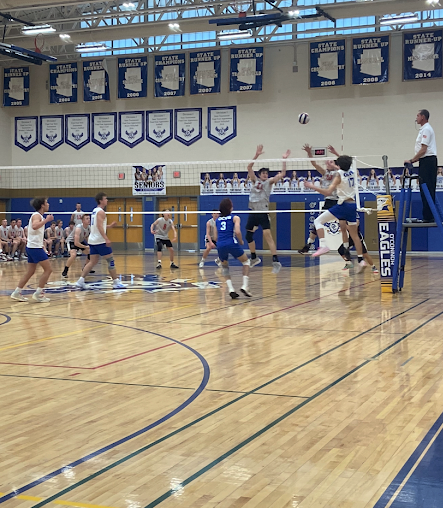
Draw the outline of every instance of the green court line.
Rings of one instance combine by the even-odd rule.
[[[278,380],[308,365],[370,332],[388,322],[393,320],[402,315],[427,302],[429,298],[378,324],[363,332],[301,364],[252,390],[209,412],[145,446],[135,451],[79,481],[44,500],[32,506],[31,508],[40,508],[103,474],[135,457],[161,443],[208,418],[257,391],[258,391]],[[315,395],[299,404],[296,408],[302,407],[319,395]],[[163,500],[171,496],[175,492],[169,491],[169,495],[163,499],[167,493],[161,496]],[[407,337],[405,336],[397,340],[393,345]],[[232,453],[239,449],[237,445]],[[157,505],[150,504],[146,508]],[[335,384],[340,382],[336,380]],[[224,460],[219,458],[218,461]],[[281,421],[281,416],[278,421]],[[368,360],[365,364],[370,362]]]

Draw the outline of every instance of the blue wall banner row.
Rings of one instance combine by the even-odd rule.
[[[106,59],[83,61],[81,65],[76,62],[49,65],[49,104],[77,103],[79,98],[79,65],[83,68],[83,102],[107,101],[111,99],[108,63]],[[263,79],[263,48],[259,47],[230,48],[230,92],[253,91],[261,91]],[[154,96],[159,98],[185,96],[186,68],[186,53],[154,55]],[[220,93],[221,81],[221,50],[189,52],[190,95],[202,95]],[[148,94],[147,56],[130,56],[117,59],[117,95],[118,99],[146,98]],[[3,106],[29,106],[30,86],[29,67],[4,69]]]
[[[184,108],[186,109],[122,112],[60,115],[19,117],[15,117],[15,145],[25,151],[29,151],[39,144],[53,151],[64,143],[78,150],[82,148],[91,142],[104,149],[114,144],[117,140],[131,148],[146,140],[158,147],[162,146],[174,138],[185,145],[189,146],[202,138],[202,108]],[[236,105],[227,107],[208,107],[207,126],[208,138],[222,145],[236,137],[237,133],[237,118]]]

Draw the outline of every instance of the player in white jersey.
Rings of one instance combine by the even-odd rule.
[[[49,204],[46,198],[36,198],[31,201],[31,206],[35,209],[35,213],[31,215],[28,226],[28,237],[26,250],[28,258],[28,270],[22,277],[19,282],[17,287],[11,295],[12,299],[23,302],[28,301],[22,294],[22,290],[34,274],[39,263],[44,271],[39,280],[37,289],[31,299],[40,303],[45,303],[50,301],[44,294],[44,288],[52,272],[51,266],[47,255],[43,248],[44,234],[44,227],[46,223],[53,221],[53,216],[49,215],[45,218],[42,216],[49,211]]]
[[[165,209],[163,212],[162,216],[152,223],[150,230],[154,236],[157,252],[157,264],[156,269],[162,269],[162,264],[161,260],[162,256],[162,249],[164,245],[168,248],[170,255],[170,268],[175,269],[179,268],[174,262],[174,252],[172,244],[169,238],[169,232],[171,229],[174,235],[173,242],[177,241],[177,234],[169,210]]]
[[[320,248],[312,255],[315,257],[326,253],[330,250],[326,245],[325,241],[324,224],[332,220],[339,220],[343,238],[344,247],[348,249],[349,245],[346,229],[347,228],[353,240],[358,256],[359,265],[356,271],[359,271],[368,265],[363,259],[362,244],[358,234],[357,217],[357,209],[355,199],[355,179],[358,176],[352,168],[352,157],[345,155],[337,157],[336,163],[329,161],[327,163],[328,169],[338,171],[328,189],[320,189],[316,187],[311,183],[305,181],[305,186],[314,190],[326,196],[330,196],[336,189],[338,198],[338,203],[315,219],[314,224],[317,231],[320,242]]]
[[[72,213],[71,218],[71,220],[75,222],[75,226],[76,225],[82,224],[82,218],[85,213],[81,209],[81,203],[77,203],[76,206],[76,210]]]
[[[202,256],[202,258],[199,264],[199,268],[203,268],[208,255],[212,249],[212,245],[216,246],[216,221],[220,214],[219,214],[218,210],[213,209],[212,218],[207,221],[206,225],[206,229],[205,240],[206,248]],[[222,265],[220,261],[217,256],[215,262],[218,266]]]
[[[10,249],[10,245],[8,237],[8,229],[7,220],[3,219],[1,224],[0,227],[0,252],[1,256],[3,259],[12,260],[12,259],[9,255]]]
[[[17,248],[18,256],[19,261],[22,257],[27,257],[25,253],[26,246],[27,240],[24,230],[22,226],[22,220],[18,218],[16,224],[15,228],[16,234],[16,238],[20,243]]]
[[[86,264],[76,285],[82,289],[87,289],[85,282],[85,278],[99,261],[101,256],[108,262],[108,269],[113,281],[113,289],[122,289],[126,288],[117,277],[117,273],[114,260],[110,241],[106,234],[107,224],[106,214],[104,210],[108,202],[106,193],[101,192],[96,195],[95,199],[98,206],[93,211],[91,215],[91,232],[89,236],[88,242],[90,249],[90,261]],[[113,222],[107,227],[111,228],[115,226],[117,222]]]
[[[18,260],[19,259],[15,257],[16,252],[18,252],[21,242],[20,238],[15,237],[17,233],[16,228],[16,219],[12,219],[7,231],[9,243],[10,243],[10,255],[14,261]]]
[[[56,245],[57,247],[56,238],[56,223],[57,222],[53,221],[50,226],[50,227],[45,230],[45,238],[44,242],[46,247],[46,250],[50,258],[55,257],[56,257]]]
[[[65,248],[65,239],[64,235],[63,222],[62,220],[58,220],[56,223],[56,238],[58,243],[60,247],[60,256],[63,256]]]
[[[254,161],[248,165],[248,175],[252,182],[252,186],[249,197],[249,209],[264,212],[262,213],[250,213],[246,225],[246,238],[251,254],[251,267],[255,266],[261,262],[261,259],[256,256],[256,247],[253,235],[255,230],[262,226],[263,236],[269,246],[273,259],[273,273],[278,273],[282,266],[278,259],[276,246],[271,234],[270,225],[270,220],[268,212],[270,195],[274,184],[285,177],[286,173],[286,159],[290,156],[289,150],[281,157],[284,159],[282,169],[276,176],[269,178],[269,168],[261,168],[258,172],[258,178],[253,170]],[[263,152],[263,145],[259,145],[253,158],[255,161]]]
[[[90,234],[90,215],[84,214],[82,220],[82,224],[74,227],[68,236],[67,241],[69,245],[69,258],[62,273],[62,277],[66,278],[70,267],[73,263],[78,254],[86,254],[89,261],[90,259],[90,248],[87,242]],[[92,273],[96,273],[93,270]],[[89,262],[87,261],[85,265]]]

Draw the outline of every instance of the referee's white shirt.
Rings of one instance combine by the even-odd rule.
[[[415,147],[415,152],[418,153],[421,148],[422,143],[427,146],[426,153],[421,157],[436,156],[437,154],[437,150],[434,131],[432,127],[431,127],[429,123],[425,123],[420,129],[416,140]]]

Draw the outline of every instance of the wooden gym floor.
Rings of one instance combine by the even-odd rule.
[[[95,291],[78,291],[61,281],[62,260],[54,260],[47,304],[13,302],[8,296],[27,264],[23,262],[0,263],[0,502],[5,508],[55,506],[90,508],[255,507],[402,508],[442,506],[443,424],[443,295],[441,258],[409,258],[404,290],[398,295],[381,295],[379,278],[366,271],[362,274],[342,273],[343,262],[335,255],[324,256],[319,262],[299,255],[282,257],[284,267],[278,275],[271,275],[270,258],[250,272],[254,298],[231,301],[215,272],[213,261],[199,271],[196,256],[179,258],[180,269],[172,273],[166,268],[156,274],[152,255],[116,255],[116,264],[128,289],[114,292],[107,282],[104,263],[93,277]],[[238,264],[231,268],[235,286],[240,287],[241,268]],[[71,269],[70,284],[78,277],[82,262],[77,260]]]

